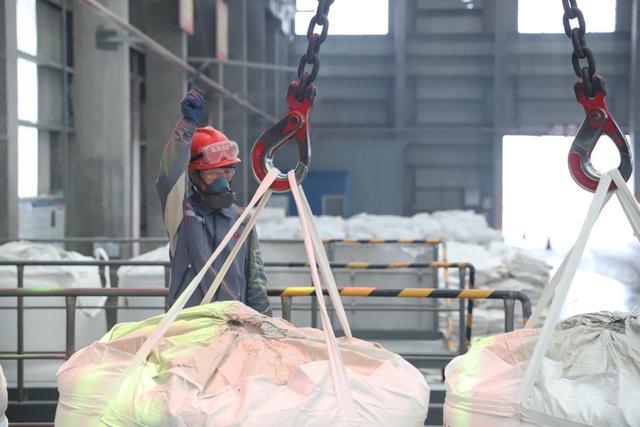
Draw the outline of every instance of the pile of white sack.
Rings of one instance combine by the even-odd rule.
[[[25,309],[24,320],[24,347],[27,352],[42,352],[63,351],[66,337],[66,317],[64,297],[25,297],[24,302]],[[102,283],[98,266],[50,266],[24,266],[23,288],[102,288]],[[24,241],[13,241],[0,246],[0,261],[31,261],[35,262],[50,261],[73,262],[95,261],[96,259],[52,245],[35,243]],[[82,308],[103,306],[107,297],[89,297],[78,297],[75,324],[76,347],[84,347],[104,335],[107,329],[106,315],[104,310],[97,308]],[[0,306],[5,308],[0,311],[0,323],[2,330],[0,344],[0,352],[17,352],[17,322],[16,311],[8,308],[17,306],[16,298],[0,298]],[[29,386],[47,386],[55,383],[55,372],[62,363],[58,360],[34,360],[27,363],[25,373],[25,383]],[[0,266],[0,289],[18,288],[17,267],[11,266]],[[17,382],[17,361],[5,361],[4,370],[10,384]],[[42,306],[50,307],[55,306],[61,309],[29,308]]]
[[[358,214],[347,219],[331,216],[315,216],[318,229],[322,238],[339,239],[349,238],[366,239],[382,238],[387,239],[419,239],[436,238],[445,241],[454,241],[479,244],[487,244],[493,241],[503,241],[503,237],[500,231],[489,227],[485,217],[472,211],[451,210],[432,213],[420,213],[410,217],[387,215],[372,215],[365,213]],[[284,209],[270,208],[263,212],[257,223],[258,233],[261,239],[272,239],[298,240],[302,238],[298,217],[286,217]]]
[[[510,290],[522,291],[531,301],[534,306],[549,282],[549,274],[551,267],[544,261],[537,259],[521,249],[509,246],[501,242],[492,242],[486,246],[454,242],[447,242],[449,260],[459,262],[471,263],[476,269],[475,280],[475,289]],[[474,337],[483,337],[504,332],[504,305],[502,300],[481,299],[474,301],[473,322],[472,333]],[[515,328],[522,327],[522,312],[520,303],[516,303]],[[459,277],[456,271],[452,270],[450,275],[449,288],[459,288]],[[441,324],[445,324],[446,313],[441,313]],[[458,321],[457,313],[453,313],[454,323]],[[458,329],[454,327],[454,338]]]
[[[597,247],[593,247],[588,248],[581,262],[581,269],[589,270],[617,281],[623,284],[635,293],[640,293],[640,253],[640,242],[632,235],[625,236],[613,236],[606,240],[602,239],[597,242]]]
[[[127,289],[161,288],[165,286],[165,270],[163,266],[123,266],[117,269],[118,284],[118,288]],[[126,307],[144,307],[140,309],[127,309],[119,310],[118,315],[118,323],[140,321],[164,313],[163,307],[167,304],[164,297],[146,297],[119,297],[118,305]],[[170,253],[169,244],[168,244],[133,258],[129,261],[153,261],[170,262]]]

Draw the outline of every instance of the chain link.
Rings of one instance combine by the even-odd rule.
[[[335,0],[318,0],[318,6],[315,15],[311,18],[307,33],[307,38],[309,42],[306,53],[302,55],[299,63],[298,70],[299,86],[297,92],[297,98],[298,102],[302,102],[306,88],[314,82],[318,75],[320,64],[319,50],[321,46],[327,38],[329,26],[328,14],[331,6]],[[316,26],[321,26],[322,30],[320,34],[316,33]],[[312,66],[311,73],[305,70],[307,64]]]
[[[572,55],[572,63],[575,74],[582,79],[586,95],[590,97],[596,96],[593,87],[593,78],[596,72],[596,63],[594,54],[587,46],[585,38],[586,30],[586,25],[583,13],[577,6],[577,0],[562,0],[564,10],[563,23],[565,33],[572,43],[574,51]],[[570,21],[577,18],[578,26],[572,29]],[[587,66],[581,68],[580,59],[587,59]]]

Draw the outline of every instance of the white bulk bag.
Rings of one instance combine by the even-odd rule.
[[[124,289],[165,288],[165,268],[162,266],[122,266],[117,270],[118,282],[118,287]],[[164,297],[118,297],[118,305],[125,307],[135,307],[135,309],[131,308],[120,309],[118,312],[118,322],[131,322],[140,321],[164,313],[166,301]],[[133,258],[129,261],[164,261],[169,262],[169,244]]]
[[[640,209],[618,171],[614,170],[603,175],[578,240],[543,294],[525,329],[476,341],[467,354],[455,358],[445,370],[447,392],[444,411],[444,425],[458,427],[475,426],[550,427],[581,426],[640,426],[640,378],[638,374],[638,311],[626,316],[603,313],[575,317],[556,327],[556,323],[592,228],[601,210],[613,194],[617,195],[637,236],[640,236]],[[532,329],[555,292],[553,301],[542,329]],[[607,196],[607,191],[613,178],[619,189]]]
[[[167,314],[138,323],[118,325],[99,342],[75,354],[58,372],[60,396],[55,425],[61,427],[80,425],[88,427],[134,425],[141,426],[299,426],[422,426],[427,415],[429,400],[429,389],[423,375],[404,360],[379,346],[352,338],[323,246],[305,198],[303,206],[292,171],[288,176],[299,210],[308,257],[320,263],[326,285],[347,338],[336,340],[323,299],[319,298],[323,331],[296,327],[282,320],[265,317],[237,302],[208,303],[216,291],[235,255],[249,234],[271,193],[268,189],[277,176],[273,170],[266,177],[251,202],[203,268],[183,292]],[[257,209],[216,278],[200,306],[181,311],[208,269],[259,199],[266,192]],[[316,262],[310,262],[316,292],[321,292]],[[305,217],[310,218],[311,237],[306,227]]]
[[[66,335],[65,297],[24,297],[24,348],[26,352],[64,352]],[[24,288],[102,288],[98,266],[24,266]],[[25,241],[14,241],[0,246],[0,260],[7,261],[95,261],[95,259],[51,245],[33,243]],[[77,347],[84,347],[103,336],[107,329],[106,315],[103,309],[82,309],[83,306],[103,306],[107,297],[78,297],[77,302],[75,337]],[[47,386],[55,383],[55,374],[62,362],[55,360],[25,360],[25,384],[33,386]],[[0,352],[17,352],[17,310],[4,309],[0,311],[0,323],[2,327],[2,340],[0,340]],[[16,266],[0,266],[0,288],[9,289],[18,288],[17,271]],[[3,366],[10,385],[17,381],[17,361],[7,361]],[[17,307],[17,298],[13,297],[0,298],[0,307]],[[61,307],[61,309],[29,309],[29,307],[44,307]]]
[[[99,425],[174,426],[267,426],[315,426],[342,425],[329,368],[327,348],[322,330],[298,328],[283,320],[262,315],[241,303],[233,301],[208,304],[183,310],[141,368],[125,384]],[[347,370],[358,419],[369,425],[422,426],[427,415],[429,390],[423,376],[406,361],[378,345],[356,339],[339,338],[338,345]],[[106,386],[114,383],[162,317],[158,316],[142,322],[116,325],[103,339],[76,353],[58,372],[60,399],[56,416],[56,426],[91,425],[107,407]]]
[[[8,427],[8,421],[5,415],[8,405],[7,382],[2,369],[2,367],[0,364],[0,427]]]

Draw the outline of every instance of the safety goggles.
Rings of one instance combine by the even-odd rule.
[[[200,148],[198,155],[191,159],[191,163],[195,162],[199,162],[200,166],[208,167],[215,167],[223,162],[234,161],[238,159],[239,149],[238,144],[233,141],[222,141]]]
[[[236,170],[235,166],[223,166],[225,167],[211,169],[201,170],[200,172],[203,178],[210,179],[216,179],[223,176],[229,181],[232,179],[235,174]]]

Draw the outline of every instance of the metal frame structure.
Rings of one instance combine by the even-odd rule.
[[[75,0],[90,9],[95,13],[132,35],[139,37],[142,43],[147,47],[170,62],[180,67],[190,74],[197,75],[197,70],[186,62],[171,52],[160,44],[101,4],[94,0]],[[272,122],[277,121],[274,117],[255,106],[247,102],[218,83],[205,75],[200,74],[199,77],[202,82],[212,89],[222,93],[241,106]]]

